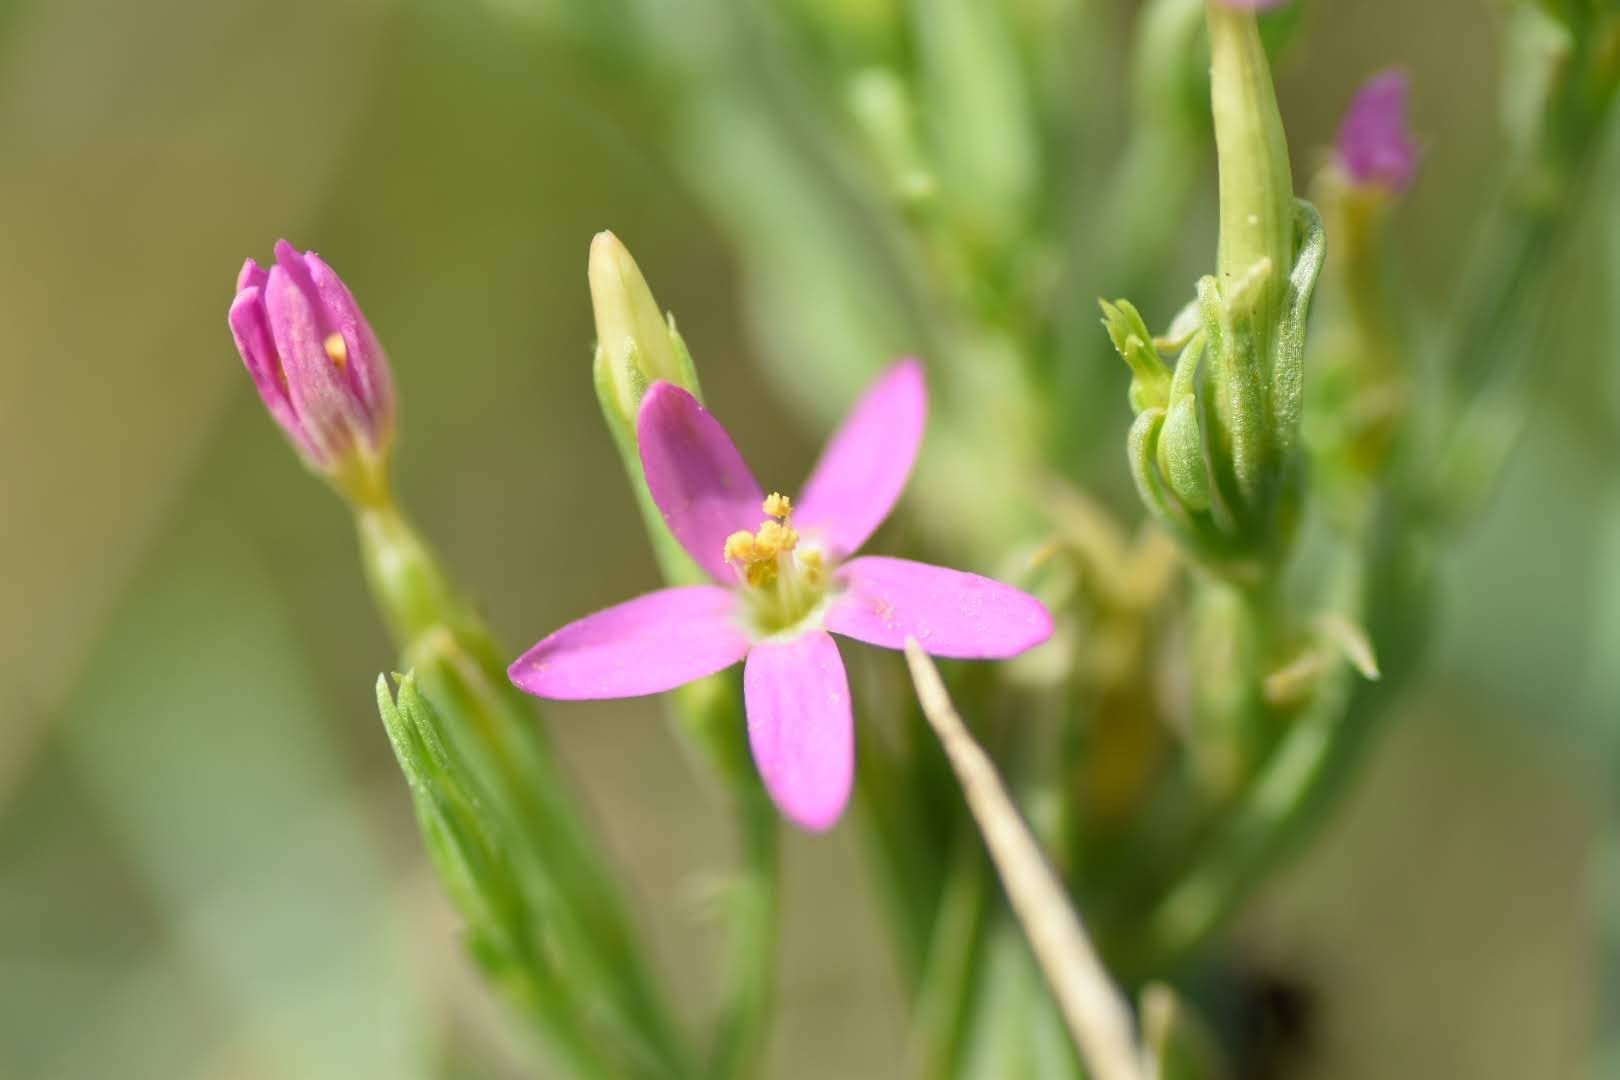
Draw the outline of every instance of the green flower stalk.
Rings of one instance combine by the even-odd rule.
[[[683,732],[726,791],[736,817],[741,852],[740,869],[731,882],[727,898],[731,937],[722,1010],[710,1055],[709,1072],[715,1077],[748,1076],[760,1066],[774,1000],[779,892],[777,821],[775,811],[754,773],[745,741],[742,702],[735,680],[719,675],[691,682],[673,693],[674,710]],[[597,336],[593,367],[597,398],[636,497],[656,560],[670,586],[696,585],[708,579],[668,528],[643,473],[636,426],[642,403],[654,383],[664,382],[702,396],[692,357],[674,323],[659,307],[634,258],[614,234],[604,230],[592,240],[588,272]]]
[[[654,382],[665,381],[702,399],[694,362],[670,315],[663,313],[631,253],[614,234],[605,230],[594,237],[590,251],[588,272],[597,336],[593,365],[595,388],[605,422],[615,442],[659,567],[669,585],[697,585],[709,580],[669,530],[643,475],[636,424],[643,398]],[[707,679],[683,688],[677,696],[679,715],[688,734],[702,750],[705,761],[730,787],[748,788],[751,773],[746,750],[733,723],[740,712],[735,690],[720,679]]]
[[[1325,251],[1325,233],[1315,209],[1294,198],[1288,152],[1265,49],[1253,6],[1206,0],[1204,11],[1211,57],[1210,101],[1219,171],[1220,231],[1215,273],[1199,281],[1196,295],[1162,335],[1152,335],[1134,305],[1103,303],[1105,327],[1132,372],[1130,403],[1136,415],[1126,450],[1140,498],[1192,562],[1202,569],[1190,606],[1192,775],[1206,808],[1219,808],[1238,795],[1277,742],[1287,710],[1266,697],[1267,677],[1289,663],[1292,633],[1281,595],[1281,577],[1303,508],[1305,469],[1300,442],[1307,318]]]
[[[1505,99],[1513,155],[1504,189],[1471,258],[1441,361],[1458,404],[1438,454],[1436,496],[1444,515],[1465,521],[1483,509],[1523,428],[1536,384],[1548,379],[1544,353],[1556,272],[1593,193],[1604,190],[1592,181],[1610,139],[1620,86],[1620,6],[1609,0],[1521,0],[1510,8],[1504,62]]]
[[[1413,401],[1410,355],[1398,296],[1391,283],[1390,218],[1415,180],[1419,161],[1418,145],[1407,129],[1408,80],[1403,72],[1389,70],[1372,77],[1355,96],[1340,127],[1334,157],[1313,185],[1335,238],[1319,315],[1305,430],[1313,451],[1313,481],[1350,525],[1363,514],[1389,462]]]
[[[396,703],[379,684],[379,710],[411,789],[425,843],[449,895],[468,925],[468,943],[474,957],[515,1011],[533,1021],[553,1051],[581,1077],[655,1077],[690,1075],[687,1053],[657,992],[615,880],[588,831],[525,701],[504,679],[504,653],[395,501],[388,479],[395,415],[392,377],[374,334],[342,281],[314,253],[300,254],[283,242],[268,272],[249,261],[241,274],[229,321],[239,349],[269,411],[309,466],[329,480],[354,511],[368,583],[407,668]]]
[[[467,946],[476,963],[519,1009],[533,1017],[562,1061],[578,1076],[611,1076],[609,1057],[579,1024],[566,999],[566,980],[545,949],[540,928],[527,912],[523,883],[508,853],[512,841],[484,811],[485,800],[469,783],[470,767],[454,753],[440,714],[421,693],[412,674],[401,677],[397,700],[389,691],[386,677],[378,676],[377,693],[379,712],[410,790],[424,844],[443,885],[467,925]]]

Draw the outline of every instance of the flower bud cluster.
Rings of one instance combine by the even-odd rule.
[[[1127,444],[1134,477],[1144,503],[1200,561],[1236,578],[1253,578],[1258,567],[1286,546],[1297,519],[1301,469],[1298,450],[1307,315],[1324,252],[1324,230],[1315,209],[1293,197],[1288,153],[1264,51],[1253,15],[1239,5],[1210,4],[1207,13],[1212,54],[1211,97],[1221,181],[1221,228],[1217,273],[1199,281],[1197,295],[1162,338],[1151,335],[1138,311],[1126,302],[1104,305],[1105,327],[1133,373],[1130,400],[1137,417]]]

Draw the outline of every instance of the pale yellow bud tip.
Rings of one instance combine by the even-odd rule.
[[[612,381],[623,415],[633,417],[646,387],[656,380],[666,380],[681,386],[684,382],[667,321],[634,259],[614,234],[606,231],[596,234],[591,246],[588,273],[598,344],[608,362]]]

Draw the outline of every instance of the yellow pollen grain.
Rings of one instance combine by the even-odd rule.
[[[340,333],[334,332],[326,337],[323,344],[324,351],[332,363],[340,369],[344,368],[348,359],[346,342]]]

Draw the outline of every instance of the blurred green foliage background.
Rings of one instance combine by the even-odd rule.
[[[348,279],[389,351],[402,389],[402,495],[515,649],[568,619],[657,583],[590,381],[585,253],[592,233],[610,227],[628,243],[699,359],[710,401],[764,475],[799,475],[823,432],[758,371],[729,243],[666,158],[656,109],[605,62],[560,48],[525,4],[413,0],[5,0],[0,3],[0,780],[0,1075],[27,1077],[326,1077],[518,1074],[525,1038],[499,1014],[455,947],[453,921],[427,869],[371,695],[393,656],[369,608],[341,506],[300,471],[242,375],[223,321],[237,267],[281,236],[319,251]],[[1443,629],[1429,667],[1330,828],[1250,911],[1238,937],[1263,967],[1309,1002],[1292,1074],[1327,1077],[1534,1077],[1589,1074],[1619,987],[1620,857],[1614,832],[1620,680],[1620,221],[1612,206],[1573,250],[1529,438],[1486,522],[1446,559]],[[1400,228],[1411,289],[1442,303],[1501,160],[1492,23],[1481,0],[1325,4],[1278,75],[1298,169],[1307,176],[1352,88],[1370,71],[1397,62],[1412,70],[1425,167]],[[553,732],[638,893],[661,960],[694,1015],[708,1009],[703,877],[726,860],[727,837],[652,702],[554,707]],[[783,1006],[772,1058],[782,1077],[893,1076],[901,1059],[905,1017],[847,827],[827,838],[788,838]],[[1097,372],[1102,414],[1124,419],[1118,371]],[[1213,236],[1206,199],[1186,233],[1195,261]],[[1116,96],[1119,72],[1099,69],[1083,81]]]

